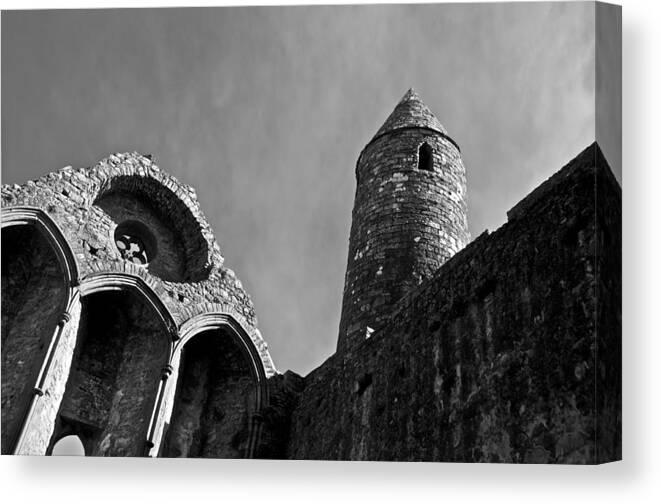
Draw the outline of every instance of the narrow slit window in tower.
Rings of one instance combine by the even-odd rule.
[[[418,158],[418,170],[433,171],[433,152],[432,148],[429,144],[425,142],[419,147]]]

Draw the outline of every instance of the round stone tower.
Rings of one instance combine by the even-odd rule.
[[[376,331],[400,298],[431,275],[447,260],[468,243],[465,170],[457,144],[449,137],[445,129],[412,88],[405,95],[380,129],[360,154],[356,168],[357,184],[353,212],[337,351],[349,350]]]

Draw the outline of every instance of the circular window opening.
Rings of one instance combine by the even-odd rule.
[[[129,220],[123,222],[116,228],[114,237],[116,246],[120,253],[123,259],[135,264],[141,265],[145,265],[155,258],[156,254],[156,243],[155,239],[147,227],[142,222]]]

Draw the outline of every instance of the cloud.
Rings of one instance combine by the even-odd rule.
[[[234,269],[254,299],[260,324],[278,368],[307,373],[331,354],[336,342],[355,182],[354,166],[360,152],[408,88],[415,87],[461,147],[468,174],[469,220],[473,236],[504,221],[508,209],[594,139],[594,13],[590,3],[504,3],[480,4],[5,12],[2,17],[3,183],[23,182],[65,165],[88,166],[116,149],[154,153],[161,167],[196,188],[230,268]]]

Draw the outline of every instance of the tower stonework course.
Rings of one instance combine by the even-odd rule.
[[[357,184],[352,219],[338,343],[338,351],[349,350],[376,330],[391,311],[394,303],[438,269],[445,262],[468,243],[465,170],[457,144],[449,137],[446,130],[412,88],[405,95],[360,155],[356,167]]]

